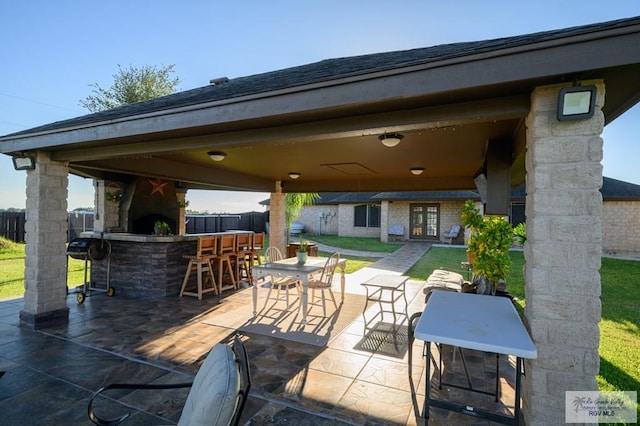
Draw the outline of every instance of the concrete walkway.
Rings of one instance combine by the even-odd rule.
[[[432,243],[426,242],[407,242],[393,253],[386,253],[352,250],[333,247],[317,243],[319,251],[334,252],[339,252],[346,255],[365,257],[377,257],[381,259],[366,267],[361,269],[354,273],[349,275],[349,281],[361,283],[374,276],[380,274],[401,275],[407,272],[424,254],[432,245]]]

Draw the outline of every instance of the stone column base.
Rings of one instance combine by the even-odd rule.
[[[20,311],[20,326],[35,330],[44,328],[56,325],[67,324],[69,319],[69,308],[62,309],[36,314],[24,310]]]

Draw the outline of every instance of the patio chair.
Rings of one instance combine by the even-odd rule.
[[[449,244],[452,244],[453,239],[457,238],[460,232],[461,228],[461,226],[456,224],[457,225],[452,225],[449,231],[444,233],[442,237],[447,238],[449,239]]]
[[[274,288],[278,290],[275,296],[275,300],[280,300],[280,293],[281,289],[285,289],[286,304],[287,310],[289,307],[289,290],[292,285],[294,285],[300,297],[301,293],[301,284],[300,282],[289,277],[271,275],[270,279],[271,281],[270,288],[265,301],[265,305],[271,297],[272,291]],[[277,247],[268,247],[265,252],[265,263],[275,262],[283,259],[283,255]]]
[[[164,384],[112,384],[99,389],[90,400],[88,406],[88,417],[95,425],[118,425],[130,417],[131,413],[127,413],[120,417],[112,420],[103,419],[96,415],[93,406],[94,400],[105,391],[115,389],[153,390],[182,388],[191,387],[177,425],[238,425],[251,385],[248,357],[244,345],[237,334],[233,340],[232,346],[222,343],[216,344],[209,353],[192,383]]]
[[[340,259],[339,253],[335,252],[329,258],[326,262],[318,279],[314,278],[308,282],[308,288],[311,289],[311,302],[309,307],[309,311],[313,307],[315,300],[315,291],[316,289],[321,291],[323,314],[326,318],[326,307],[324,290],[327,290],[331,298],[336,309],[338,308],[332,288],[332,283],[335,270]]]

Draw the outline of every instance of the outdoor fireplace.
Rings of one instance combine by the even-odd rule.
[[[154,233],[154,223],[159,220],[169,223],[172,234],[179,234],[178,226],[180,210],[177,199],[174,182],[159,179],[139,178],[128,185],[121,207],[121,221],[128,233],[150,235]]]
[[[170,233],[177,234],[176,225],[176,221],[166,216],[159,214],[149,214],[134,220],[131,229],[131,233],[138,234],[154,234],[154,225],[156,221],[162,221],[168,224],[170,229]]]

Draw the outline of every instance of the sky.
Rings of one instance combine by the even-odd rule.
[[[235,78],[316,62],[324,59],[432,46],[440,44],[490,39],[640,16],[640,1],[562,0],[451,0],[447,1],[421,0],[364,0],[246,1],[185,0],[180,2],[164,0],[88,1],[0,0],[0,136],[90,113],[78,104],[91,93],[91,83],[110,88],[119,66],[175,66],[175,76],[180,78],[179,91],[208,85],[212,78],[222,77]],[[640,184],[640,169],[636,166],[640,154],[640,104],[604,128],[603,176]],[[269,193],[244,193],[213,191],[188,191],[189,209],[214,213],[235,213],[265,210],[257,203],[269,197]],[[14,170],[9,156],[0,155],[0,209],[25,207],[26,172]],[[93,206],[93,181],[70,175],[68,209]]]

